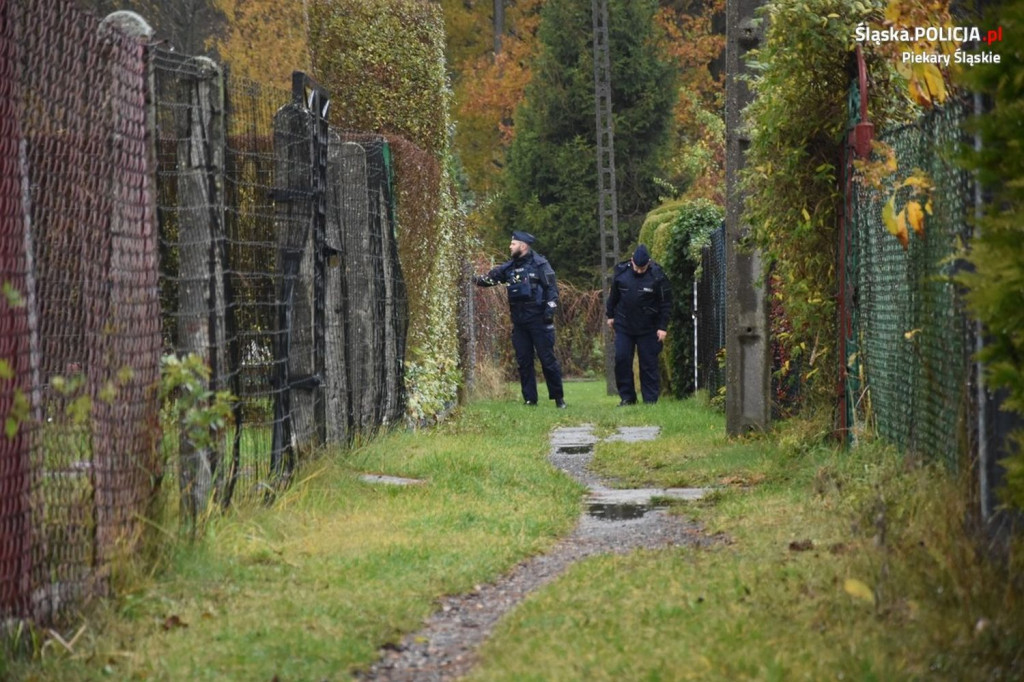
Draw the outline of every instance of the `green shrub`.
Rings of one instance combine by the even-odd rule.
[[[1005,39],[985,48],[1000,55],[1000,64],[981,65],[966,69],[964,75],[967,86],[990,97],[991,109],[972,124],[982,141],[980,150],[968,152],[967,163],[991,195],[984,216],[977,221],[978,233],[972,241],[967,258],[975,268],[959,278],[968,287],[967,298],[970,311],[985,325],[986,339],[980,358],[985,364],[987,384],[992,388],[1006,390],[1005,409],[1024,415],[1024,225],[1019,217],[1024,206],[1024,157],[1019,153],[1024,141],[1024,128],[1021,124],[1024,95],[1024,5],[1012,3],[998,6],[988,24],[1003,26]],[[1019,430],[1011,435],[1008,447],[1012,454],[1004,462],[1007,472],[1004,502],[1024,510],[1024,431]]]
[[[439,6],[418,0],[314,0],[307,5],[315,76],[331,93],[336,104],[332,119],[338,127],[384,134],[394,155],[399,255],[408,296],[409,320],[406,360],[407,414],[415,423],[437,417],[455,402],[460,381],[457,315],[462,258],[465,252],[463,217],[456,195],[450,140],[450,90],[445,69],[443,20]]]

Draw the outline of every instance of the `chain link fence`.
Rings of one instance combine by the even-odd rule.
[[[157,385],[160,354],[160,316],[157,277],[158,256],[152,182],[152,158],[147,136],[147,71],[142,44],[59,0],[0,3],[0,164],[0,260],[3,294],[0,301],[0,407],[6,428],[0,444],[0,618],[24,617],[51,622],[85,598],[108,593],[114,563],[132,553],[159,472]]]
[[[893,149],[899,167],[886,187],[897,187],[893,204],[897,215],[913,197],[914,188],[901,183],[918,169],[925,172],[933,185],[927,197],[917,196],[920,202],[930,201],[921,235],[910,232],[906,248],[887,229],[883,214],[890,195],[854,178],[850,186],[846,268],[851,306],[846,345],[848,413],[850,431],[855,437],[868,426],[909,454],[944,461],[952,468],[964,462],[973,441],[973,335],[961,295],[953,279],[960,264],[956,256],[971,234],[966,221],[971,201],[970,176],[954,162],[966,112],[961,102],[935,109],[916,123],[886,132],[880,138]]]
[[[724,223],[710,234],[707,245],[702,247],[700,269],[696,284],[694,319],[696,328],[697,389],[706,391],[714,399],[724,393],[726,377],[725,372],[725,347],[726,343],[725,326],[726,271],[725,248],[725,227]]]

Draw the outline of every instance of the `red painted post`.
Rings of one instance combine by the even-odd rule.
[[[839,369],[837,399],[839,416],[836,437],[845,442],[849,435],[848,374],[847,339],[851,332],[850,292],[846,274],[849,220],[852,204],[853,158],[869,159],[875,126],[868,120],[868,90],[866,65],[861,48],[857,46],[856,50],[859,96],[859,120],[848,134],[847,145],[843,152],[844,186],[844,206],[839,218],[838,279],[838,351]]]

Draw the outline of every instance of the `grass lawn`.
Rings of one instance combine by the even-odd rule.
[[[584,560],[509,614],[486,645],[473,680],[807,680],[1019,679],[1024,672],[1024,608],[1019,590],[964,537],[965,499],[955,478],[929,467],[911,467],[885,447],[871,443],[851,453],[834,450],[811,424],[794,422],[767,436],[729,440],[724,433],[724,417],[699,399],[623,408],[596,382],[566,384],[567,410],[522,407],[516,400],[473,402],[434,430],[385,434],[343,453],[327,452],[301,470],[294,485],[271,509],[253,505],[211,520],[203,543],[191,546],[170,537],[158,543],[157,570],[141,570],[145,562],[125,572],[118,600],[95,605],[61,635],[69,647],[40,632],[21,655],[0,660],[0,678],[27,680],[341,680],[375,660],[378,647],[418,628],[441,595],[463,592],[494,579],[527,557],[544,551],[570,530],[581,512],[581,487],[547,463],[548,435],[555,426],[591,423],[600,436],[624,425],[660,425],[660,439],[637,444],[598,443],[594,468],[628,486],[714,487],[704,502],[678,504],[673,511],[697,519],[720,541],[709,549],[679,548]],[[389,488],[360,481],[361,472],[423,479],[422,485]]]

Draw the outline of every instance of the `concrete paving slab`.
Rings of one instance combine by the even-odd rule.
[[[660,426],[641,426],[639,427],[619,427],[618,431],[605,439],[607,442],[616,441],[633,442],[648,441],[656,439],[660,433]]]
[[[590,485],[587,502],[605,504],[648,505],[654,498],[665,498],[689,501],[699,500],[710,491],[705,488],[653,488],[631,489],[613,489],[598,485]]]
[[[368,483],[401,486],[423,484],[424,480],[376,474],[365,474],[360,476],[361,480]]]
[[[565,447],[584,446],[591,446],[599,440],[593,432],[593,425],[589,424],[585,424],[577,427],[561,427],[556,429],[551,433],[550,440],[551,445],[556,449]]]

